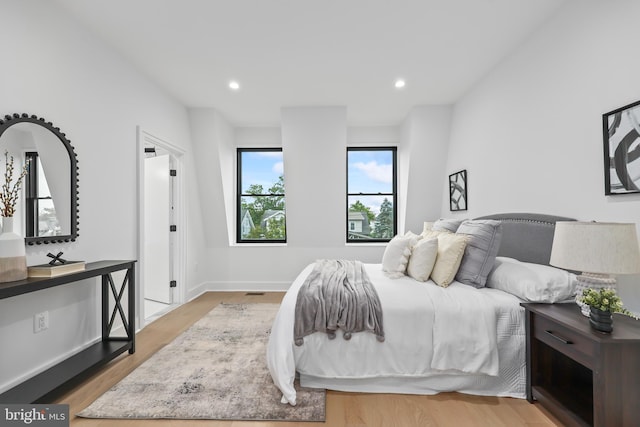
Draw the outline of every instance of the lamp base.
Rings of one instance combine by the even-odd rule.
[[[576,303],[580,306],[582,314],[588,318],[590,315],[590,307],[582,302],[580,300],[585,289],[591,289],[598,290],[608,288],[617,291],[616,280],[614,277],[604,274],[584,273],[577,276],[576,293]]]

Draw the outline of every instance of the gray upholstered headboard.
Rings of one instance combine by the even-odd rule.
[[[506,213],[483,216],[475,219],[494,219],[502,222],[502,237],[498,256],[515,258],[521,261],[548,265],[549,263],[556,221],[576,221],[572,218],[549,215],[530,213]]]

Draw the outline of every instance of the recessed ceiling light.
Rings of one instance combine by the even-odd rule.
[[[230,81],[228,87],[232,90],[239,90],[240,88],[240,84],[236,81]]]
[[[396,87],[394,88],[400,89],[405,87],[406,83],[403,79],[399,79],[397,81],[396,79],[394,86]]]

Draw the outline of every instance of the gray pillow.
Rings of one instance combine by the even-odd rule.
[[[439,219],[432,225],[432,230],[439,231],[448,231],[452,233],[456,233],[458,227],[462,224],[464,220],[460,219]]]
[[[466,220],[457,228],[457,234],[467,234],[469,238],[461,264],[455,278],[459,282],[478,288],[484,287],[488,276],[493,268],[502,237],[502,227],[500,221],[492,220]]]

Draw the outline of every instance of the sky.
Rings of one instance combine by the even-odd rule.
[[[348,175],[349,193],[392,193],[393,189],[393,155],[391,151],[363,151],[357,150],[348,152]],[[349,196],[348,203],[350,207],[355,201],[359,201],[369,208],[373,213],[378,214],[380,210],[380,206],[384,200],[386,196]],[[392,202],[391,197],[386,197]]]
[[[281,151],[268,151],[258,152],[246,151],[242,153],[242,191],[245,192],[251,184],[258,184],[263,186],[264,192],[267,192],[272,185],[277,182],[280,175],[283,175],[283,155]]]
[[[377,150],[367,151],[348,151],[347,163],[349,183],[348,193],[393,193],[393,155],[391,151],[381,151]],[[281,151],[270,151],[262,152],[244,151],[242,155],[242,179],[243,193],[252,184],[262,185],[265,192],[277,181],[279,176],[283,174],[283,155]],[[358,199],[377,213],[380,205],[384,199],[384,196],[371,196],[349,197],[350,205]]]
[[[349,193],[392,193],[393,189],[393,176],[392,151],[348,151],[348,173]]]

